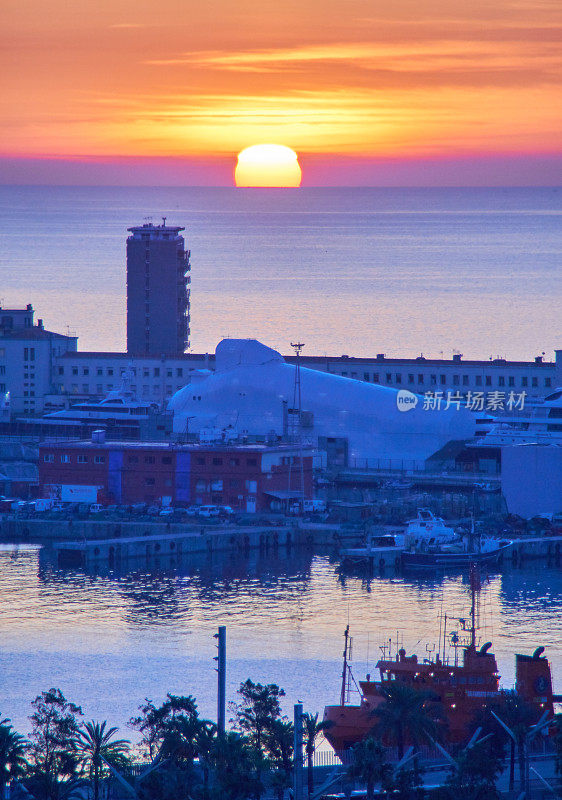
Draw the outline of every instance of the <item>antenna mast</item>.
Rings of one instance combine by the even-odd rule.
[[[346,627],[344,634],[344,643],[343,662],[342,681],[340,701],[340,705],[343,706],[345,705],[346,697],[347,681],[348,665],[348,653],[349,631],[349,623]]]
[[[305,345],[301,342],[291,343],[291,347],[295,350],[296,361],[292,414],[292,424],[290,430],[290,438],[293,443],[297,445],[300,468],[300,490],[301,510],[303,509],[305,496],[304,481],[303,447],[302,444],[302,398],[301,389],[300,356],[301,352]],[[290,496],[292,490],[291,483],[291,456],[289,459],[288,482],[288,492]]]
[[[479,569],[477,563],[472,563],[470,567],[470,580],[471,602],[471,629],[470,627],[471,641],[470,645],[474,650],[476,646],[476,631],[479,624],[479,606],[481,583]]]

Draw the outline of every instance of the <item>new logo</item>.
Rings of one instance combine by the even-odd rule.
[[[406,412],[414,409],[417,404],[419,399],[418,396],[406,389],[402,389],[397,392],[396,401],[398,410],[402,412]]]

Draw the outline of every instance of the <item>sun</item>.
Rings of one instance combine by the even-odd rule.
[[[302,174],[297,155],[291,148],[276,144],[258,144],[246,148],[239,153],[235,173],[235,182],[237,187],[299,187],[301,182]]]

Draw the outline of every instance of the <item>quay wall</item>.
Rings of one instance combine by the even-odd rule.
[[[288,525],[280,527],[258,526],[213,525],[136,521],[56,520],[44,520],[5,518],[0,521],[0,540],[7,541],[39,543],[50,543],[62,541],[82,541],[137,538],[142,537],[178,537],[190,539],[193,552],[204,552],[208,547],[205,542],[209,541],[213,550],[229,550],[240,546],[259,547],[266,543],[285,545],[336,546],[343,542],[351,544],[360,541],[362,531],[342,531],[337,525]]]

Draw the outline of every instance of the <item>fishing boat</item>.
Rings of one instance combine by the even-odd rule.
[[[509,540],[501,540],[475,533],[473,520],[471,532],[457,531],[445,525],[442,519],[435,517],[429,509],[419,509],[417,520],[412,520],[408,523],[405,534],[409,546],[401,553],[401,564],[404,569],[414,569],[419,570],[469,567],[472,563],[483,564],[497,564],[513,543]]]
[[[339,704],[325,707],[323,720],[329,724],[325,731],[326,738],[337,753],[342,753],[367,736],[377,725],[376,709],[385,702],[384,688],[399,683],[431,694],[442,709],[447,725],[447,736],[450,743],[461,742],[472,732],[470,726],[476,712],[495,701],[500,702],[502,697],[497,663],[489,642],[479,643],[477,633],[478,628],[480,579],[476,565],[470,572],[471,605],[470,620],[447,618],[442,620],[438,653],[434,648],[427,648],[425,657],[420,659],[417,654],[407,654],[406,650],[390,640],[381,648],[382,657],[375,666],[379,673],[378,681],[367,674],[366,679],[357,682],[353,676],[350,663],[351,639],[348,625],[345,631],[341,690]],[[553,714],[554,702],[562,701],[562,696],[553,695],[550,664],[543,654],[544,648],[539,646],[532,655],[516,655],[516,691],[526,701],[535,707],[537,720],[546,712]],[[359,695],[359,703],[350,704],[350,692],[354,686]]]
[[[433,545],[456,541],[459,537],[455,529],[445,524],[442,518],[434,516],[430,509],[426,508],[420,508],[417,513],[417,517],[407,522],[405,531],[405,535],[408,541],[415,547],[421,546],[425,544]]]
[[[372,566],[378,566],[382,568],[386,566],[393,565],[400,568],[401,560],[401,556],[406,547],[406,536],[399,534],[382,534],[370,533],[364,546],[341,548],[340,554],[344,562],[362,562],[367,563]]]
[[[467,567],[473,563],[491,565],[497,565],[505,554],[510,551],[513,543],[511,540],[500,540],[489,537],[467,535],[454,542],[414,547],[401,553],[401,566],[407,570],[419,570],[450,569]]]

